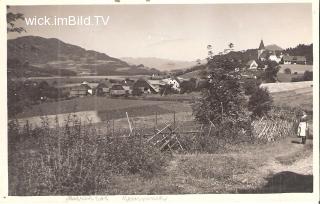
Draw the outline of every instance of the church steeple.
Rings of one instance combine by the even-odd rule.
[[[261,60],[262,60],[260,57],[263,52],[265,52],[265,48],[262,38],[258,49],[258,54],[257,58]]]
[[[258,49],[261,50],[265,50],[265,47],[262,39],[261,41]]]

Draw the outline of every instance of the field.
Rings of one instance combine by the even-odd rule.
[[[36,105],[26,110],[17,116],[17,118],[22,118],[36,116],[52,115],[59,114],[79,112],[88,111],[94,110],[100,112],[112,111],[129,112],[140,107],[140,111],[135,114],[138,114],[144,112],[150,112],[150,114],[155,114],[155,112],[160,112],[164,109],[157,106],[167,107],[165,108],[172,111],[176,110],[177,111],[182,108],[174,102],[166,101],[138,100],[133,100],[121,98],[117,99],[106,97],[99,97],[91,96],[93,97],[74,98],[74,99],[55,102],[44,103],[42,104]]]
[[[296,72],[299,74],[303,74],[306,71],[313,71],[313,65],[307,65],[291,64],[283,64],[283,66],[282,64],[279,72],[282,73],[284,73],[284,71],[287,67],[288,68],[290,69],[292,74]]]
[[[144,75],[117,75],[108,75],[104,76],[78,76],[60,77],[61,76],[53,77],[35,77],[21,78],[16,80],[27,80],[36,81],[38,82],[45,81],[51,84],[56,81],[57,82],[61,84],[78,83],[80,83],[84,81],[91,82],[98,82],[106,79],[123,80],[127,78],[134,79],[136,80],[142,77],[143,78],[148,76]]]
[[[295,78],[302,77],[303,75],[303,73],[299,74],[288,74],[279,72],[277,75],[277,77],[278,81],[282,83],[285,82],[291,82],[293,78]]]

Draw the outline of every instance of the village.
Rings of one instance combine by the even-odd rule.
[[[140,96],[143,95],[156,94],[165,95],[174,93],[178,94],[179,93],[191,92],[193,90],[200,90],[203,83],[207,80],[205,76],[196,75],[193,77],[181,75],[177,75],[173,72],[165,74],[154,74],[151,76],[131,77],[129,76],[116,79],[109,78],[83,81],[79,83],[62,83],[58,84],[57,81],[53,81],[50,85],[58,90],[59,94],[68,98],[91,96],[120,97]],[[301,67],[301,71],[291,73],[294,74],[303,73],[305,64],[307,64],[305,56],[292,56],[287,54],[283,54],[281,50],[274,50],[266,49],[262,40],[261,41],[255,57],[244,63],[246,66],[239,68],[241,69],[243,78],[256,78],[256,75],[261,71],[267,68],[267,65],[259,66],[257,61],[263,62],[268,61],[276,62],[279,66],[283,65],[289,67],[292,65]],[[191,86],[193,86],[190,91],[190,81],[192,81]],[[283,72],[284,68],[278,72]],[[248,76],[248,70],[250,73]],[[228,54],[229,52],[224,53]]]

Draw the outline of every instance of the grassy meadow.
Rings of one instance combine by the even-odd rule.
[[[294,114],[290,109],[299,107],[309,111],[312,111],[312,86],[307,86],[297,88],[279,83],[269,86],[279,86],[283,90],[271,93],[275,106],[289,107],[281,111],[273,110],[271,118],[256,120],[252,137],[228,142],[219,137],[219,127],[211,128],[195,123],[190,102],[198,98],[200,93],[164,96],[152,95],[139,98],[114,98],[93,96],[40,104],[32,107],[19,114],[19,118],[24,118],[51,115],[54,124],[54,115],[94,111],[101,120],[96,123],[84,123],[77,117],[72,117],[62,125],[50,126],[43,116],[37,128],[31,128],[27,125],[17,124],[14,120],[9,123],[9,195],[103,195],[172,194],[225,193],[273,193],[296,192],[312,192],[313,173],[312,168],[312,128],[306,145],[301,145],[295,131],[296,123]],[[167,150],[159,150],[148,139],[168,124],[171,124],[170,129],[181,133],[175,135],[184,149]],[[130,134],[126,112],[134,129]],[[196,133],[182,134],[188,131]]]

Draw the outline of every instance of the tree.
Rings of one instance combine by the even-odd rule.
[[[7,16],[6,14],[7,20],[7,30],[8,34],[10,32],[16,32],[20,33],[22,32],[26,32],[26,30],[22,27],[17,27],[15,22],[19,20],[24,20],[24,15],[21,13],[17,13],[7,12]],[[9,8],[11,7],[7,6],[7,10],[11,9]]]
[[[252,113],[253,116],[256,116],[260,117],[266,114],[271,110],[272,102],[273,102],[272,98],[269,93],[269,91],[265,88],[257,87],[256,91],[250,96],[248,104],[248,109],[253,112]]]
[[[29,97],[26,96],[26,92],[25,89],[24,84],[20,82],[16,82],[8,78],[7,84],[7,88],[8,112],[9,117],[13,117],[22,111],[24,107],[26,107],[30,105]],[[24,20],[24,17],[22,13],[17,13],[7,12],[6,19],[7,21],[7,33],[14,32],[20,33],[24,31],[25,32],[27,31],[22,27],[17,27],[15,23],[16,21],[20,20]],[[26,66],[27,65],[21,63],[18,58],[13,60],[8,60],[8,67],[21,68],[22,66]],[[8,7],[7,5],[7,11],[10,9],[9,5]],[[16,75],[20,77],[19,73]]]
[[[303,77],[304,81],[312,81],[313,79],[313,72],[311,71],[305,71]]]
[[[254,93],[259,87],[261,83],[259,80],[255,79],[248,79],[246,80],[245,80],[243,84],[244,92],[246,95],[250,95]]]
[[[196,85],[196,81],[191,79],[187,81],[182,81],[180,84],[181,91],[179,92],[182,94],[187,93],[191,93],[189,92],[195,91]]]
[[[265,82],[268,83],[273,83],[277,81],[277,73],[278,73],[280,68],[276,62],[272,61],[267,61],[266,63],[267,67],[264,72],[262,77]]]
[[[217,125],[221,124],[224,119],[229,120],[236,121],[241,120],[245,117],[245,113],[244,108],[245,100],[244,96],[241,91],[240,80],[240,72],[236,69],[239,65],[236,61],[221,59],[215,60],[209,60],[208,65],[209,72],[208,73],[208,82],[205,88],[203,89],[201,98],[194,104],[193,109],[193,113],[198,121],[205,123],[207,123],[210,121]]]
[[[233,43],[229,43],[228,46],[230,49],[233,49],[234,45]]]
[[[284,68],[284,73],[287,74],[291,74],[292,72],[290,68],[286,68],[285,70]]]

